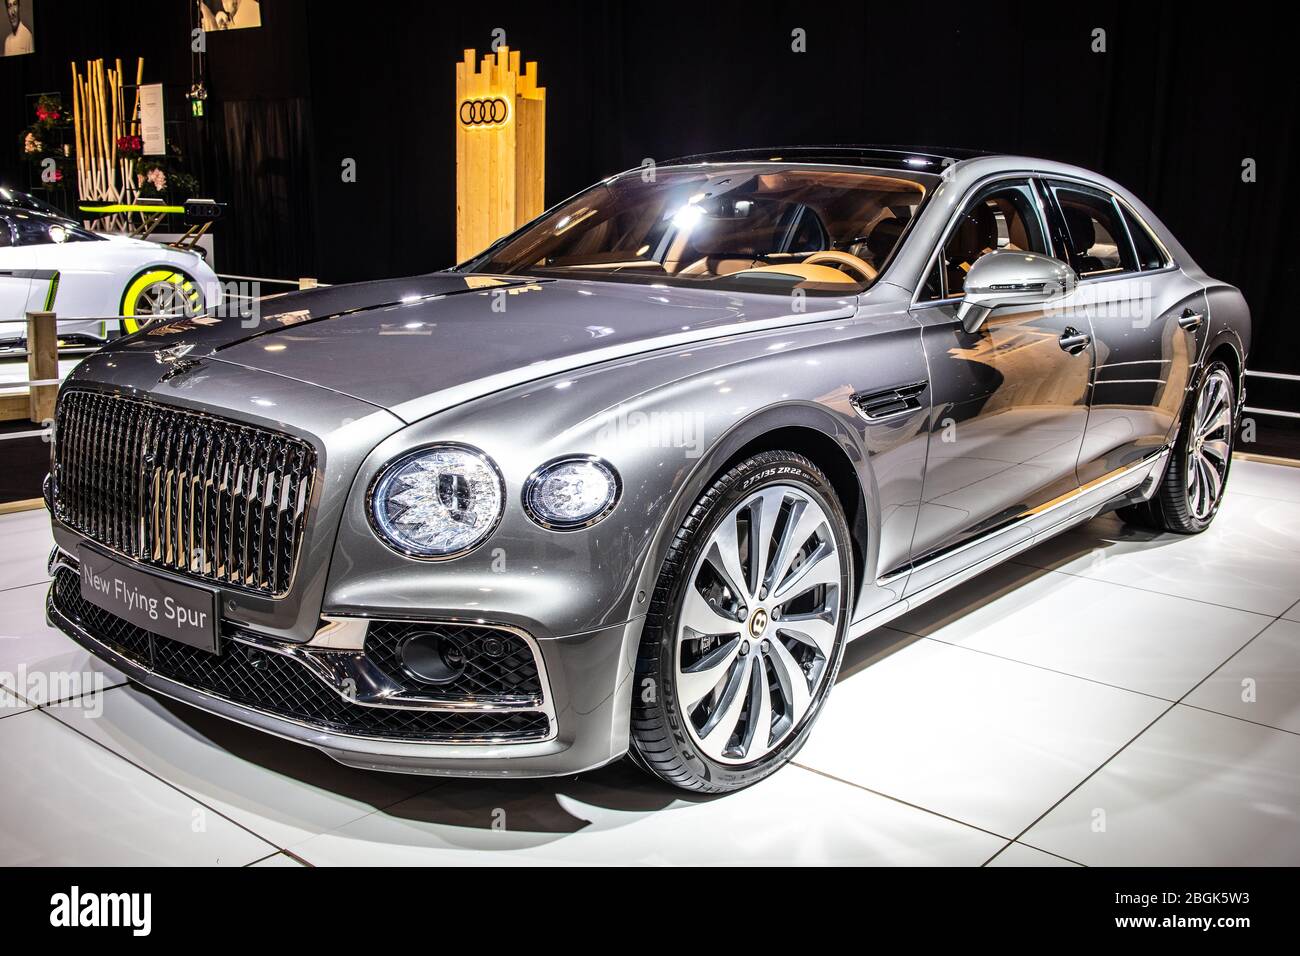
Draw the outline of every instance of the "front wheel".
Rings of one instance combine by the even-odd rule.
[[[1181,429],[1161,483],[1151,501],[1119,509],[1119,515],[1126,522],[1143,527],[1183,534],[1199,533],[1207,528],[1217,513],[1225,490],[1230,468],[1234,436],[1236,398],[1233,377],[1224,362],[1216,361],[1206,367],[1195,396],[1188,404]]]
[[[204,308],[202,292],[197,282],[185,272],[163,268],[148,271],[135,277],[124,292],[121,311],[123,331],[129,334],[148,324],[165,319],[200,315]]]
[[[789,451],[770,451],[748,458],[727,471],[702,495],[678,531],[657,582],[639,652],[631,731],[634,755],[642,765],[675,786],[708,793],[735,790],[761,780],[789,761],[803,744],[838,673],[848,622],[853,571],[850,539],[842,507],[825,475],[810,460]]]

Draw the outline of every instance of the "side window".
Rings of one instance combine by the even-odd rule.
[[[1136,262],[1115,202],[1107,194],[1057,185],[1052,188],[1063,218],[1071,264],[1081,277],[1115,274],[1136,270]]]
[[[928,277],[923,287],[923,299],[931,299],[963,295],[965,275],[979,257],[991,251],[1005,249],[1050,254],[1034,194],[1027,181],[1018,181],[1014,183],[1000,183],[982,192],[967,206],[945,244],[939,259],[937,274]],[[942,282],[942,292],[935,294],[935,289]]]
[[[1134,245],[1139,268],[1144,271],[1160,269],[1169,264],[1167,258],[1148,228],[1127,205],[1121,202],[1120,205]]]
[[[919,301],[932,301],[944,298],[944,292],[942,272],[942,261],[937,258],[923,282]]]
[[[11,225],[8,219],[4,217],[0,217],[0,247],[9,247],[11,244]]]

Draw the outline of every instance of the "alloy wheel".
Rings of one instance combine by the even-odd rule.
[[[134,312],[142,325],[160,318],[186,317],[196,313],[192,294],[188,282],[178,284],[171,280],[159,280],[147,286],[137,297]]]
[[[1232,383],[1226,371],[1216,367],[1207,378],[1197,398],[1186,455],[1186,491],[1188,510],[1196,520],[1205,520],[1213,513],[1222,495],[1231,453],[1233,417],[1232,410]]]
[[[749,764],[772,752],[794,732],[811,707],[830,669],[840,623],[840,594],[844,558],[836,544],[827,513],[811,495],[792,485],[769,485],[731,508],[710,535],[685,584],[678,613],[674,673],[679,704],[694,742],[710,759],[727,764]]]

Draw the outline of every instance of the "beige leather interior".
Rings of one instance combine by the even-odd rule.
[[[745,275],[770,275],[774,274],[795,276],[804,281],[820,283],[857,285],[859,280],[831,266],[812,264],[806,262],[764,266],[743,270]]]

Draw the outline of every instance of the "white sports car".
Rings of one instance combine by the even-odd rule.
[[[54,311],[60,320],[86,319],[78,323],[60,323],[59,334],[62,342],[89,344],[104,342],[112,330],[133,331],[153,317],[197,314],[216,303],[220,288],[216,275],[197,252],[125,236],[92,232],[59,215],[17,205],[0,204],[0,348],[24,345],[26,330],[25,314],[30,311]]]

